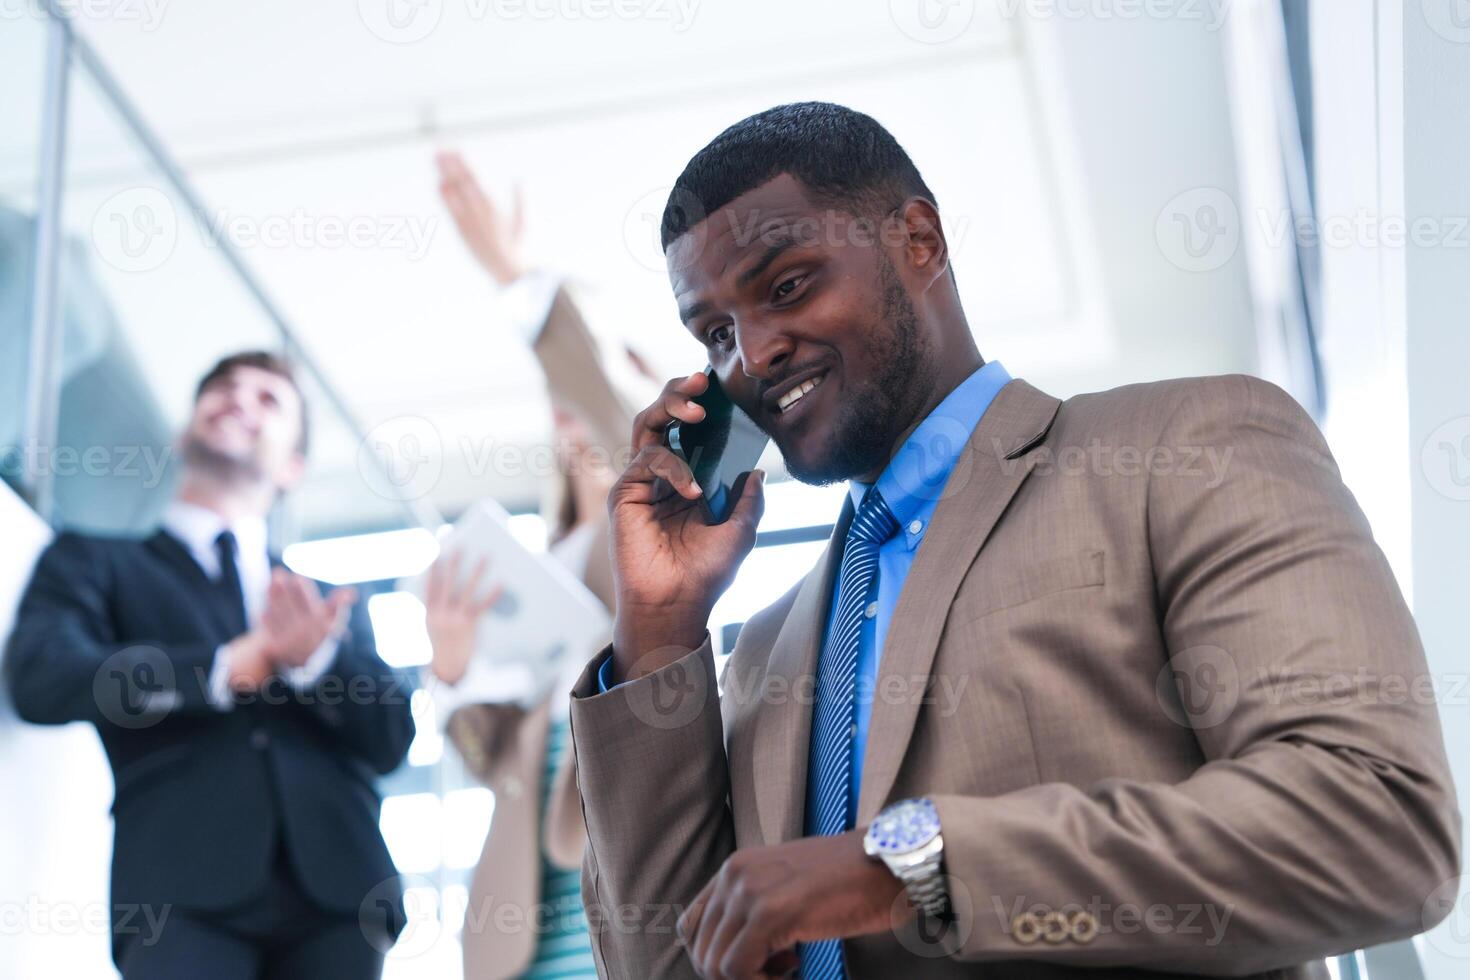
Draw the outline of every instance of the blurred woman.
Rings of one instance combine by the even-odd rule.
[[[494,818],[472,882],[462,938],[467,979],[596,976],[580,894],[580,866],[586,834],[575,779],[568,725],[568,691],[594,650],[570,652],[542,689],[508,699],[506,689],[472,654],[479,618],[498,596],[483,565],[462,576],[456,555],[446,555],[432,568],[426,597],[436,708],[450,738],[472,774],[495,792]],[[631,434],[632,413],[611,384],[592,336],[572,302],[555,278],[523,269],[520,256],[521,222],[519,204],[510,216],[500,212],[456,153],[439,156],[440,192],[467,246],[503,291],[503,306],[520,309],[520,325],[546,376],[551,395],[560,479],[549,538],[549,553],[610,607],[613,595],[605,498],[616,476],[613,465]]]

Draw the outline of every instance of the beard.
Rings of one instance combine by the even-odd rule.
[[[822,486],[882,470],[896,451],[898,438],[914,424],[939,372],[928,356],[928,345],[909,297],[886,254],[880,258],[880,278],[883,289],[883,314],[866,339],[864,356],[874,368],[867,382],[852,389],[839,408],[825,455],[809,464],[786,455],[787,469],[794,478],[806,484]]]
[[[223,482],[234,483],[258,482],[264,478],[264,472],[254,459],[237,457],[221,451],[208,444],[206,440],[191,431],[184,436],[182,447],[182,458],[186,465],[209,475]]]

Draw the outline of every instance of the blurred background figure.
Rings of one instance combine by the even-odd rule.
[[[40,724],[89,723],[96,726],[113,772],[115,836],[111,879],[114,959],[125,978],[189,978],[201,973],[233,978],[375,977],[402,924],[401,887],[379,830],[374,779],[401,764],[413,733],[408,686],[377,657],[370,625],[351,588],[323,591],[285,568],[268,552],[266,517],[276,499],[300,479],[307,445],[307,411],[289,364],[263,351],[227,356],[199,382],[191,424],[178,438],[184,471],[158,530],[142,539],[62,533],[42,555],[17,612],[3,666],[14,704],[23,720]]]
[[[458,554],[443,555],[430,570],[426,601],[436,712],[471,771],[496,793],[497,806],[470,890],[462,938],[466,978],[596,976],[580,894],[580,866],[586,837],[570,744],[568,691],[591,651],[567,651],[561,663],[547,666],[534,688],[507,691],[504,682],[471,654],[480,621],[499,595],[483,562],[464,580]],[[509,215],[497,208],[457,153],[439,155],[440,192],[466,245],[515,307],[531,314],[519,324],[548,380],[552,400],[557,478],[548,505],[551,555],[611,608],[613,597],[607,531],[607,497],[632,426],[632,416],[603,368],[598,348],[571,299],[551,275],[527,272],[522,259],[523,213],[519,199]],[[502,907],[519,911],[516,925],[507,929],[495,918]],[[511,300],[509,289],[529,294]]]
[[[285,351],[313,408],[312,451],[295,490],[271,509],[266,535],[292,572],[356,591],[387,664],[418,672],[433,660],[424,603],[397,586],[439,558],[439,530],[486,496],[502,504],[527,547],[547,549],[585,516],[558,460],[556,394],[596,447],[627,438],[612,408],[578,409],[575,360],[537,356],[553,340],[557,287],[574,296],[587,332],[571,345],[641,406],[640,385],[700,370],[706,359],[679,324],[657,231],[669,187],[689,157],[730,121],[780,103],[824,99],[872,114],[923,166],[943,210],[962,302],[982,350],[1004,351],[1006,368],[1058,397],[1160,378],[1242,372],[1279,383],[1315,417],[1411,604],[1432,668],[1450,691],[1465,668],[1461,584],[1470,578],[1470,405],[1464,231],[1470,36],[1454,0],[1185,0],[1158,2],[654,0],[606,5],[366,0],[353,4],[85,3],[19,0],[0,20],[0,390],[0,635],[55,528],[137,536],[158,525],[180,475],[171,440],[190,423],[195,380],[231,350]],[[112,774],[90,725],[26,725],[0,690],[0,774],[27,791],[0,816],[0,862],[0,977],[108,976]],[[458,976],[470,888],[509,791],[494,792],[441,733],[429,691],[418,690],[407,761],[382,779],[380,829],[404,881],[408,922],[384,965],[389,980]],[[759,540],[711,620],[720,656],[751,614],[786,592],[820,553],[845,490],[795,485],[773,455]],[[524,286],[502,290],[440,197],[433,153],[449,144],[477,163],[504,228],[515,227],[511,177],[524,195]],[[1416,941],[1342,960],[1340,977],[1459,979],[1470,942],[1452,921]],[[1470,744],[1470,709],[1440,704],[1449,745]],[[1470,779],[1470,757],[1451,751],[1462,788]],[[540,875],[541,852],[527,849],[526,876]]]

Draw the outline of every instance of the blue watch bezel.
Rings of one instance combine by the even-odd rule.
[[[880,812],[869,827],[866,835],[874,852],[881,855],[900,855],[909,853],[925,846],[941,833],[941,826],[938,811],[932,801],[926,798],[917,798],[895,802]]]

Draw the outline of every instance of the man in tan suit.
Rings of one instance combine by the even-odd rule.
[[[573,690],[572,725],[589,840],[582,882],[600,974],[617,978],[804,976],[867,978],[1247,975],[1325,977],[1320,957],[1421,932],[1448,911],[1439,887],[1459,873],[1460,824],[1417,632],[1384,560],[1312,421],[1277,387],[1240,376],[1137,385],[1060,401],[982,361],[959,302],[935,199],[900,146],[871,118],[833,105],[781,106],[734,125],[693,158],[674,188],[664,222],[665,249],[679,310],[733,399],[773,436],[792,473],[811,482],[850,480],[852,492],[823,559],[792,591],[745,624],[718,693],[705,620],[754,540],[763,480],[752,479],[728,524],[704,526],[689,470],[662,445],[671,420],[698,421],[699,377],[674,382],[634,424],[635,459],[610,496],[617,609],[613,646],[592,662]]]

